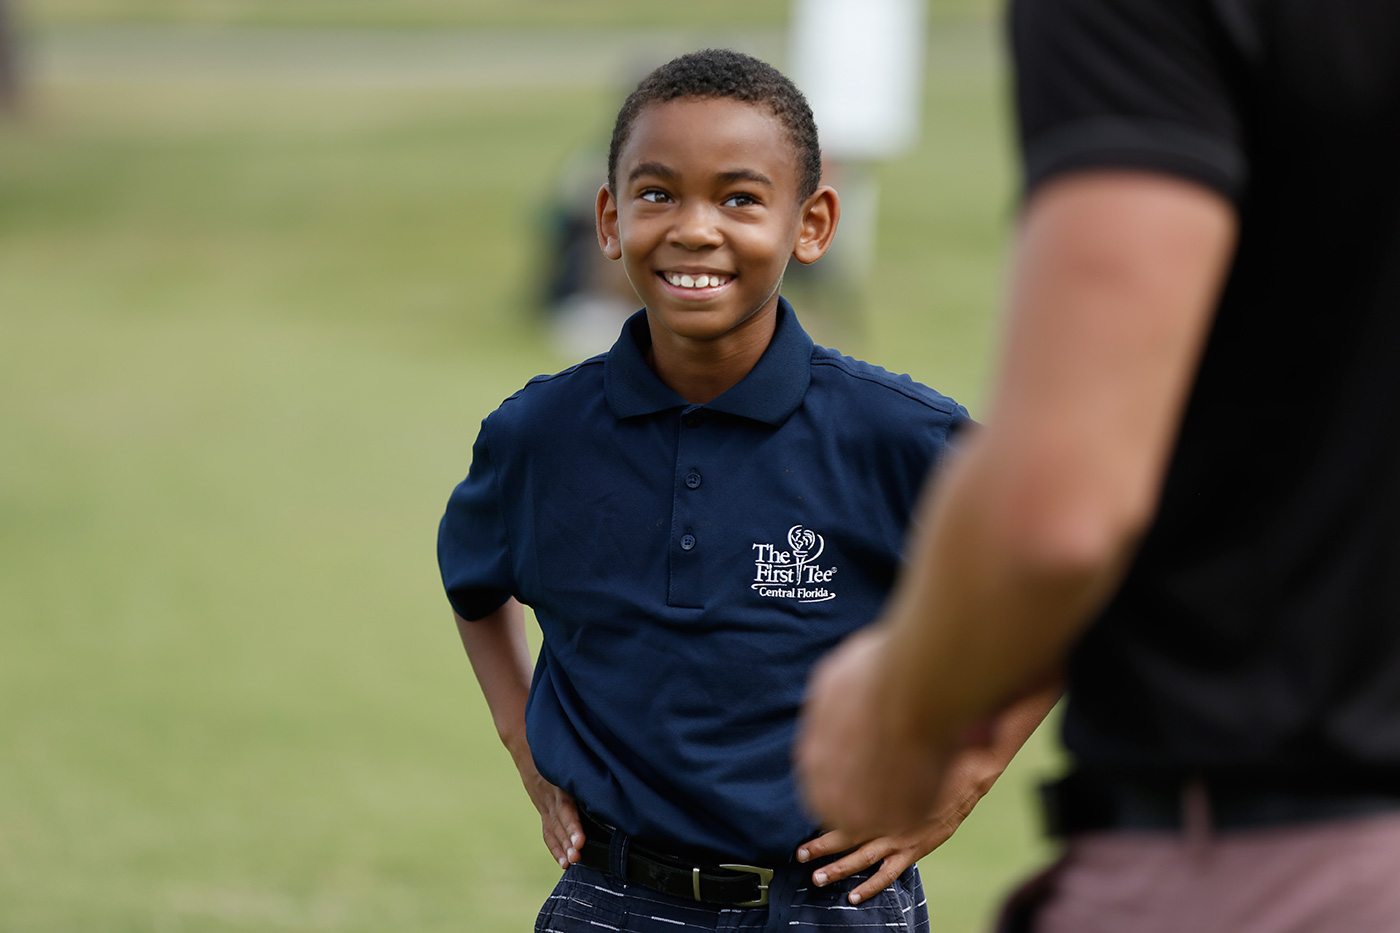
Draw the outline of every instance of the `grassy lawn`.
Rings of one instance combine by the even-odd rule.
[[[435,525],[450,488],[465,473],[478,420],[531,375],[565,366],[544,338],[532,298],[550,259],[538,250],[540,214],[566,153],[598,138],[618,103],[612,89],[218,84],[57,77],[31,85],[28,116],[0,129],[0,711],[0,931],[505,931],[526,929],[557,874],[458,647],[433,562]],[[883,167],[880,257],[857,326],[809,322],[842,338],[841,349],[911,374],[980,409],[1010,200],[1000,76],[988,29],[976,19],[934,28],[925,141],[913,157]],[[925,863],[936,930],[979,930],[996,893],[1043,854],[1029,811],[1029,788],[1053,759],[1049,735],[1041,736],[954,842]],[[66,23],[169,17],[176,4],[53,0],[33,17]],[[568,3],[483,4],[472,8],[504,25],[529,25]],[[329,18],[328,3],[248,4],[274,23],[282,6]],[[417,0],[405,7],[459,25],[451,4]],[[370,23],[390,16],[382,5],[346,2]],[[762,23],[778,23],[774,4],[746,3]],[[235,4],[190,4],[214,19]]]

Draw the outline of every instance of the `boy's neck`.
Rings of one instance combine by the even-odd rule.
[[[739,328],[719,339],[702,341],[683,338],[650,321],[651,345],[646,352],[646,361],[662,382],[691,404],[706,404],[730,389],[750,372],[766,350],[775,332],[777,315],[775,311],[756,315]]]

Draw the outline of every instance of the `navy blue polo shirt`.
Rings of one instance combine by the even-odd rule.
[[[752,862],[783,861],[817,828],[799,803],[791,772],[791,741],[808,674],[818,657],[876,616],[899,568],[906,527],[926,476],[968,414],[963,407],[921,384],[813,344],[785,300],[780,302],[774,338],[746,378],[706,405],[689,404],[660,381],[644,361],[650,338],[645,312],[632,316],[611,352],[530,382],[483,421],[468,476],[453,492],[439,530],[439,561],[449,601],[466,620],[489,615],[511,595],[534,609],[543,637],[526,714],[529,744],[541,774],[628,835],[668,847]]]

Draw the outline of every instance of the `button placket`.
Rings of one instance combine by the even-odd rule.
[[[706,462],[708,432],[702,429],[708,419],[707,413],[697,406],[681,412],[674,474],[669,600],[673,606],[702,607],[706,600],[704,550],[696,533],[705,523],[706,491],[702,491],[704,480],[699,464]]]

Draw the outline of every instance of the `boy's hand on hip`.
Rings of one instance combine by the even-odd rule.
[[[888,887],[909,867],[937,847],[951,835],[955,826],[932,820],[928,824],[907,834],[882,836],[866,841],[844,856],[815,870],[812,876],[813,883],[820,887],[845,878],[878,864],[878,870],[848,894],[850,904],[861,903]],[[832,830],[805,843],[797,850],[796,859],[801,863],[850,849],[857,843],[853,837],[841,830]]]
[[[547,781],[536,771],[532,763],[521,769],[521,777],[532,802],[541,815],[543,840],[561,869],[565,869],[571,864],[580,861],[580,850],[586,841],[575,802],[570,795]]]
[[[879,869],[848,896],[852,904],[866,900],[892,883],[910,866],[948,840],[1002,772],[1003,764],[982,748],[968,748],[954,758],[939,792],[933,815],[908,832],[878,836],[861,843],[856,836],[842,830],[829,831],[799,847],[795,857],[801,863],[856,847],[847,854],[813,873],[813,883],[821,887],[880,863]]]

